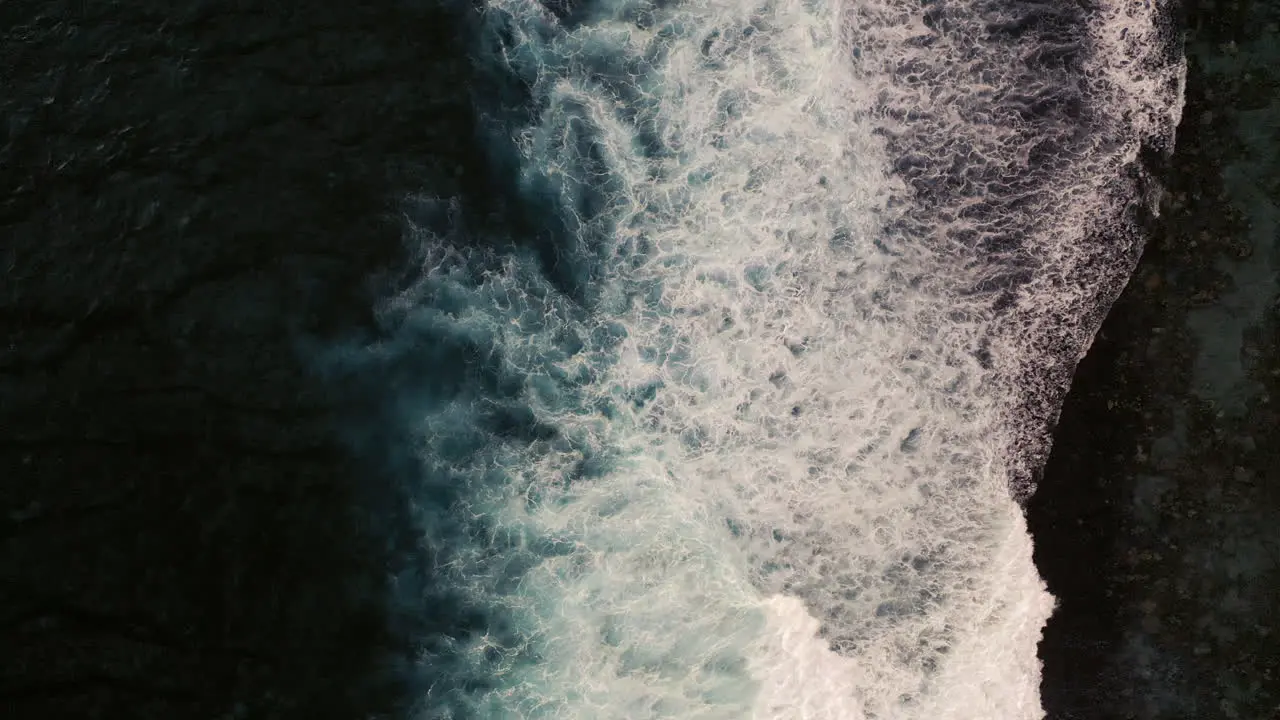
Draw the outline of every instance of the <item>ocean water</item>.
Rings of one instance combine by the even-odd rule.
[[[737,0],[590,1],[480,0],[457,10],[477,133],[456,142],[475,144],[489,183],[446,196],[424,188],[396,199],[413,262],[379,307],[380,337],[323,349],[317,363],[384,383],[395,399],[387,418],[413,457],[402,490],[414,524],[412,557],[390,571],[404,617],[421,617],[413,662],[400,670],[418,687],[412,718],[682,719],[1041,718],[1037,640],[1055,605],[1034,566],[1023,510],[1070,375],[1142,249],[1134,213],[1154,207],[1158,191],[1143,172],[1142,153],[1169,150],[1181,108],[1183,70],[1161,2],[1093,2]]]

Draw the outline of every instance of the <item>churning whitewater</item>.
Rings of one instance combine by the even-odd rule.
[[[609,0],[579,3],[488,0],[467,14],[477,119],[494,177],[490,197],[410,197],[403,207],[418,265],[412,278],[380,310],[386,338],[342,353],[342,363],[418,363],[432,379],[400,396],[397,416],[412,433],[419,462],[411,489],[424,565],[396,577],[407,612],[454,617],[420,645],[418,718],[675,719],[1040,719],[1038,641],[1054,603],[1036,571],[1018,497],[1029,492],[1068,378],[1141,251],[1131,215],[1156,195],[1141,170],[1140,150],[1167,150],[1180,114],[1182,72],[1155,1],[1021,2],[1002,0]]]

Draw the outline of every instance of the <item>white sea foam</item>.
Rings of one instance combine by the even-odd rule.
[[[511,374],[528,377],[525,395],[539,420],[578,440],[508,444],[471,473],[501,473],[514,481],[477,483],[470,507],[507,538],[505,552],[479,551],[454,559],[453,577],[514,615],[522,640],[516,647],[478,636],[466,651],[497,678],[471,708],[482,717],[583,719],[700,718],[1011,720],[1042,717],[1036,644],[1053,605],[1031,561],[1031,540],[1010,488],[1043,445],[1044,422],[1055,414],[1062,367],[1073,368],[1136,250],[1119,214],[1135,189],[1120,178],[1142,142],[1167,135],[1177,114],[1178,68],[1143,55],[1154,10],[1107,2],[1078,38],[1087,61],[1080,67],[1029,67],[1032,38],[998,40],[989,28],[998,10],[953,3],[699,0],[665,3],[621,2],[580,14],[568,25],[528,0],[491,0],[485,20],[508,37],[486,61],[507,63],[530,80],[541,114],[519,137],[527,183],[556,188],[572,234],[601,265],[593,319],[513,297],[522,265],[512,259],[474,292],[506,299],[450,318],[498,338]],[[558,331],[585,337],[606,321],[626,329],[604,363],[589,340],[549,371],[556,377],[587,377],[583,403],[566,410],[537,370]],[[1045,98],[1077,81],[1080,117],[1020,115],[1008,94],[1034,75]],[[507,585],[500,567],[539,544],[554,547]],[[611,191],[603,210],[574,211],[606,173]],[[584,447],[612,457],[607,469],[583,474]],[[422,422],[428,428],[453,421],[443,412]],[[1038,157],[1047,141],[1060,154]]]

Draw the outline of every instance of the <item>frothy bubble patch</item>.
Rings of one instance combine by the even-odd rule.
[[[525,0],[491,0],[482,18],[476,61],[518,80],[532,98],[532,122],[494,119],[518,160],[513,187],[546,221],[526,226],[551,253],[465,253],[441,233],[424,232],[421,279],[387,308],[403,327],[458,347],[462,380],[404,408],[422,438],[423,475],[458,498],[423,527],[456,526],[469,540],[439,553],[439,571],[465,600],[505,621],[424,653],[423,663],[454,663],[470,680],[423,699],[424,717],[768,719],[1041,717],[1036,641],[1054,604],[1032,566],[1030,538],[1010,488],[1043,437],[1059,366],[1073,365],[1094,329],[1085,319],[1126,272],[1133,249],[1090,238],[1090,217],[1115,218],[1136,193],[1117,176],[1134,162],[1139,145],[1170,129],[1177,68],[1144,56],[1128,39],[1152,25],[1153,11],[1103,9],[1098,17],[1006,12],[1000,4],[707,0],[543,5]],[[1131,28],[1118,37],[1110,24],[1117,12]]]

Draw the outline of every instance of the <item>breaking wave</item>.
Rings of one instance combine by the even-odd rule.
[[[1018,498],[1031,491],[1068,378],[1141,251],[1132,213],[1154,205],[1139,153],[1169,148],[1181,108],[1182,70],[1157,3],[1107,0],[1090,4],[935,0],[664,0],[597,2],[488,0],[466,20],[479,137],[493,182],[486,197],[414,195],[402,204],[416,266],[379,312],[385,335],[377,342],[334,349],[324,362],[398,382],[398,368],[416,368],[418,380],[397,385],[394,419],[414,441],[416,463],[407,492],[419,534],[417,560],[394,577],[405,612],[448,617],[422,638],[413,675],[422,685],[414,718],[696,719],[1041,718],[1036,642],[1054,604],[1036,571]]]

